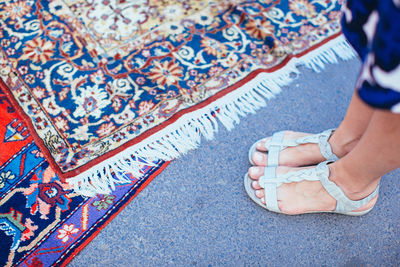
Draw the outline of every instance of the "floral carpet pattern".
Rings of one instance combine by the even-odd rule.
[[[165,163],[161,161],[157,162],[152,166],[143,166],[144,177],[138,179],[127,173],[131,182],[118,186],[111,195],[98,195],[92,198],[81,196],[73,192],[69,184],[61,182],[48,163],[28,132],[21,119],[16,113],[11,104],[0,89],[0,142],[0,262],[0,266],[39,266],[64,265],[88,242],[158,173],[163,169]]]
[[[301,58],[340,36],[339,11],[343,0],[254,0],[250,1],[150,0],[125,1],[115,0],[53,0],[43,1],[21,0],[0,0],[0,153],[0,266],[57,266],[66,264],[138,193],[167,165],[166,161],[196,147],[201,137],[211,138],[219,122],[229,128],[240,120],[238,116],[251,112],[273,93],[270,84],[254,82],[260,73],[274,74],[287,67],[293,58]],[[95,187],[95,191],[83,196],[77,188],[82,184]],[[234,94],[249,85],[244,94]],[[78,177],[77,183],[70,182]]]
[[[151,138],[181,117],[214,100],[222,97],[240,82],[244,82],[254,71],[269,70],[281,64],[288,58],[302,53],[339,34],[341,29],[338,22],[341,1],[299,0],[282,1],[276,0],[242,1],[165,1],[151,0],[129,1],[106,0],[100,1],[80,0],[66,1],[56,0],[48,1],[0,1],[1,77],[9,89],[8,94],[26,121],[36,142],[55,171],[63,179],[76,176],[132,146],[146,143],[135,150],[171,151],[170,147],[163,149],[157,146],[162,138]],[[139,158],[146,156],[144,152],[127,156]],[[219,112],[217,107],[214,112],[207,114],[210,118]]]

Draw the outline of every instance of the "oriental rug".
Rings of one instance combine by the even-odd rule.
[[[54,172],[33,140],[21,119],[0,89],[0,224],[0,266],[59,266],[67,263],[126,205],[167,165],[161,161],[155,162],[150,166],[142,166],[143,175],[139,178],[127,173],[125,174],[127,182],[116,187],[111,194],[106,195],[100,194],[95,197],[85,197],[74,192],[69,184],[62,182]]]
[[[318,71],[326,62],[335,62],[337,57],[345,59],[355,56],[340,33],[340,6],[344,0],[253,0],[249,1],[201,0],[138,0],[132,1],[110,0],[53,0],[43,1],[21,0],[2,0],[0,4],[0,64],[3,87],[14,107],[25,122],[33,138],[51,167],[62,181],[67,181],[80,195],[110,194],[116,184],[127,182],[123,175],[127,172],[140,173],[141,164],[161,160],[170,160],[198,146],[202,137],[212,138],[220,123],[230,129],[245,115],[265,105],[265,100],[275,95],[298,74],[297,66],[301,63]]]
[[[198,146],[202,138],[212,139],[220,123],[230,130],[244,116],[266,105],[266,100],[278,93],[299,74],[298,66],[303,65],[319,72],[325,64],[352,58],[355,54],[341,35],[339,23],[342,0],[254,0],[250,1],[150,0],[123,1],[119,0],[52,0],[44,1],[22,0],[0,0],[0,157],[0,265],[31,266],[57,266],[66,264],[139,192],[166,166],[166,162]]]

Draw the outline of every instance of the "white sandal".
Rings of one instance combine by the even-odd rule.
[[[265,143],[265,147],[267,151],[267,166],[273,167],[279,165],[279,155],[282,150],[288,147],[292,147],[297,146],[302,144],[313,143],[318,144],[322,155],[326,160],[331,161],[335,161],[339,159],[332,151],[332,149],[328,141],[335,129],[330,129],[320,133],[295,139],[283,140],[285,131],[281,131],[273,134],[271,140]],[[263,138],[254,143],[251,147],[249,151],[249,161],[252,165],[256,165],[255,164],[252,159],[253,155],[256,150],[256,144],[266,138]]]
[[[353,211],[362,207],[374,198],[378,194],[379,186],[368,196],[363,199],[355,201],[349,199],[339,187],[333,182],[329,180],[329,167],[327,166],[328,160],[319,164],[314,168],[305,169],[278,175],[276,173],[276,167],[266,167],[263,176],[260,177],[259,182],[260,187],[264,188],[266,204],[263,203],[255,194],[255,189],[252,188],[251,184],[253,180],[249,176],[247,172],[244,178],[244,184],[246,192],[252,200],[262,207],[268,210],[279,213],[284,213],[278,208],[277,195],[277,188],[284,183],[298,182],[306,180],[309,181],[320,181],[322,185],[331,196],[336,199],[337,202],[335,210],[331,211],[324,211],[326,212],[337,213],[354,216],[360,216],[369,212],[372,208],[362,211],[357,212]],[[310,214],[315,212],[306,212]]]

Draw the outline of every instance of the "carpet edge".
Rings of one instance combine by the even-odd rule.
[[[88,196],[92,196],[98,193],[105,194],[111,193],[117,185],[125,182],[126,177],[117,174],[128,171],[137,176],[141,176],[140,169],[141,164],[151,165],[153,160],[159,160],[170,161],[200,146],[202,136],[210,141],[218,130],[218,126],[220,122],[226,129],[231,130],[240,122],[240,118],[252,113],[261,108],[266,106],[266,101],[272,98],[277,94],[281,92],[281,88],[290,84],[300,73],[298,66],[304,66],[318,72],[322,71],[326,64],[338,63],[338,58],[342,60],[348,60],[356,57],[356,54],[343,35],[339,35],[312,49],[301,54],[292,56],[273,72],[261,71],[255,75],[250,75],[241,81],[238,88],[229,92],[216,100],[205,104],[196,110],[183,115],[160,131],[137,144],[131,146],[74,177],[67,179],[77,193]]]

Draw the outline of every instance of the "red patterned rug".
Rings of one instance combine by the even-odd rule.
[[[39,148],[32,139],[20,117],[16,113],[11,104],[0,89],[0,213],[0,266],[59,266],[67,263],[103,228],[159,173],[168,165],[162,161],[155,162],[150,166],[142,166],[143,175],[139,178],[127,173],[125,175],[128,182],[117,186],[111,194],[106,195],[100,194],[91,198],[80,195],[74,192],[69,184],[62,182],[49,165]]]

